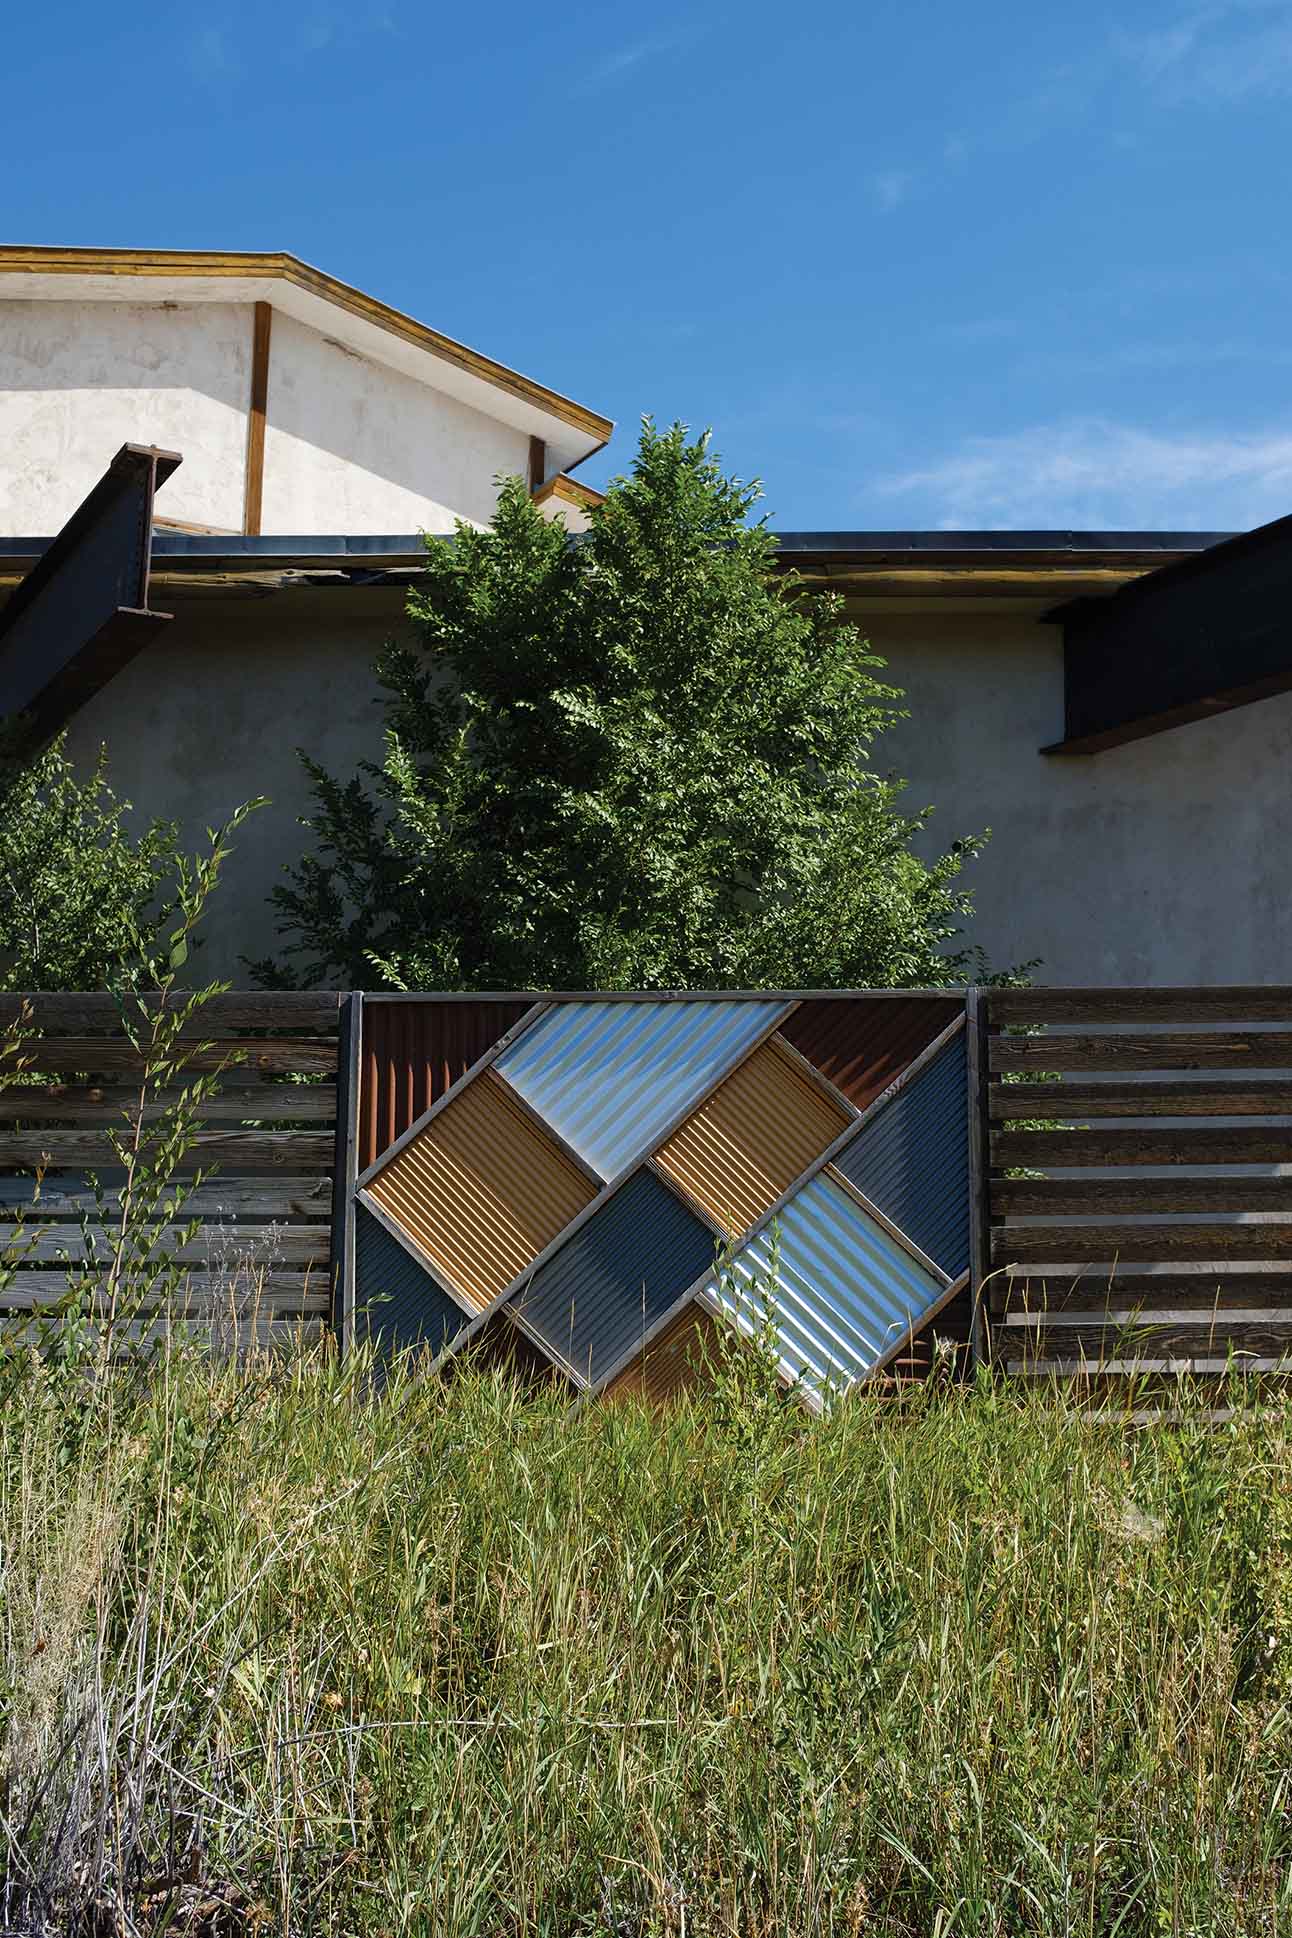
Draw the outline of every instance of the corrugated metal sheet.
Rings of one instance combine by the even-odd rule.
[[[358,1170],[365,1170],[514,1025],[532,1005],[525,1001],[430,1001],[366,1002],[363,1008],[358,1151]]]
[[[497,1067],[563,1139],[606,1179],[621,1173],[634,1158],[647,1153],[672,1121],[707,1092],[786,1008],[780,1001],[643,1001],[583,1000],[557,1004],[500,1057]]]
[[[734,1238],[750,1228],[847,1126],[848,1118],[774,1038],[751,1053],[657,1152],[656,1161]]]
[[[384,1356],[414,1346],[425,1347],[432,1357],[437,1356],[469,1322],[461,1307],[414,1259],[361,1204],[356,1208],[354,1333],[358,1341],[377,1341]]]
[[[515,1297],[516,1308],[544,1343],[590,1383],[595,1384],[712,1264],[715,1242],[711,1233],[656,1176],[646,1170],[633,1175],[534,1275]]]
[[[474,1080],[378,1172],[367,1188],[372,1198],[424,1250],[449,1284],[474,1310],[483,1310],[595,1195],[594,1188],[559,1147],[538,1128],[490,1071]]]
[[[929,1043],[964,1010],[964,998],[913,997],[807,998],[786,1021],[781,1033],[861,1110],[867,1108]]]
[[[864,1377],[882,1357],[912,1331],[943,1292],[941,1282],[921,1266],[836,1183],[821,1174],[797,1192],[772,1223],[741,1250],[730,1271],[711,1281],[708,1293],[748,1329],[759,1322],[766,1289],[786,1372],[820,1391]]]
[[[725,1341],[723,1323],[706,1308],[694,1302],[686,1305],[626,1367],[604,1389],[607,1398],[637,1398],[661,1407],[709,1387]]]
[[[834,1160],[837,1169],[953,1279],[969,1268],[970,1240],[968,1161],[968,1096],[965,1033],[960,1032],[844,1146]]]

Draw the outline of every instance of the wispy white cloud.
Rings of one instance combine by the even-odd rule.
[[[867,188],[874,206],[880,213],[887,214],[894,212],[908,200],[915,184],[915,177],[911,171],[895,168],[873,172],[867,180]]]
[[[218,85],[232,77],[238,70],[238,64],[232,52],[226,27],[223,23],[209,21],[189,34],[184,51],[185,65],[196,80],[209,86]]]
[[[580,94],[599,92],[627,76],[644,62],[677,50],[694,42],[701,30],[696,25],[688,25],[669,32],[647,37],[625,45],[608,53],[589,67],[576,84],[574,92]]]
[[[918,502],[920,517],[945,528],[1028,528],[1061,527],[1242,529],[1292,512],[1292,429],[1249,435],[1214,432],[1154,431],[1101,419],[1079,419],[1031,426],[1014,433],[968,439],[951,452],[879,479],[876,488],[885,496]]]
[[[1118,32],[1113,41],[1114,52],[1134,67],[1148,86],[1168,99],[1230,104],[1254,97],[1278,97],[1292,92],[1292,4],[1287,0],[1216,0],[1216,4],[1204,5],[1185,12],[1154,30]]]

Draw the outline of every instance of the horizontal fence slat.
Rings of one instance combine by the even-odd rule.
[[[139,1108],[139,1090],[135,1085],[106,1085],[10,1086],[0,1090],[0,1123],[31,1123],[56,1122],[118,1127],[128,1119],[133,1123]],[[336,1084],[329,1083],[314,1085],[261,1082],[255,1086],[223,1091],[201,1102],[200,1118],[205,1123],[264,1119],[317,1123],[333,1121],[336,1108]],[[161,1091],[147,1100],[143,1114],[148,1122],[179,1099],[180,1091]]]
[[[235,1058],[240,1059],[233,1067],[242,1073],[260,1071],[335,1074],[337,1049],[336,1038],[314,1037],[286,1038],[213,1038],[209,1048],[194,1049],[184,1065],[187,1072],[220,1072]],[[140,1054],[124,1037],[43,1036],[22,1047],[29,1069],[42,1074],[76,1070],[96,1074],[141,1070]],[[200,1035],[198,1041],[205,1043],[209,1038]]]
[[[1023,1130],[991,1132],[991,1161],[995,1166],[1088,1167],[1175,1165],[1209,1166],[1236,1163],[1269,1164],[1292,1162],[1292,1135],[1286,1127],[1265,1128],[1249,1126],[1205,1128],[1195,1126],[1181,1129],[1133,1128],[1090,1130]]]
[[[182,1263],[207,1263],[212,1259],[213,1241],[235,1243],[240,1252],[259,1244],[269,1246],[276,1261],[307,1262],[328,1257],[331,1224],[274,1226],[258,1232],[254,1226],[240,1225],[235,1231],[216,1226],[208,1227],[209,1239],[200,1233],[172,1254]],[[24,1260],[105,1260],[110,1248],[109,1238],[91,1228],[89,1249],[80,1226],[69,1224],[55,1229],[0,1223],[0,1255],[14,1247]],[[153,1241],[154,1247],[174,1247],[180,1235],[180,1226],[157,1227]]]
[[[256,1131],[202,1132],[196,1136],[180,1168],[189,1171],[218,1164],[232,1175],[251,1172],[274,1171],[314,1174],[332,1164],[335,1138],[329,1133],[290,1131]],[[0,1167],[34,1168],[44,1163],[50,1167],[109,1171],[120,1166],[104,1134],[87,1131],[44,1131],[0,1132]]]
[[[998,1036],[990,1038],[989,1059],[991,1071],[1125,1071],[1131,1069],[1149,1072],[1245,1068],[1267,1070],[1292,1069],[1292,1033],[1277,1031],[1224,1031],[1211,1034],[1108,1035],[1060,1034],[1028,1037]]]
[[[202,1004],[189,1027],[201,1038],[250,1029],[336,1031],[342,997],[337,992],[309,991],[305,992],[230,992],[213,996]],[[42,1031],[63,1034],[118,1029],[123,1008],[113,997],[102,993],[37,993],[0,995],[0,1030],[12,1028],[26,1008],[34,1025]],[[140,1016],[139,1005],[133,1000],[124,1007],[133,1024]],[[142,1004],[151,1014],[158,1010],[157,998],[145,997]]]
[[[1235,1224],[998,1227],[992,1230],[992,1259],[995,1266],[1017,1263],[1052,1263],[1059,1277],[1070,1267],[1093,1265],[1117,1259],[1140,1262],[1192,1258],[1209,1261],[1292,1257],[1292,1224],[1243,1223]]]
[[[238,1282],[231,1288],[217,1276],[214,1280],[196,1272],[189,1273],[169,1304],[169,1309],[196,1316],[255,1310],[281,1317],[297,1313],[326,1315],[330,1309],[331,1297],[325,1272],[278,1272],[257,1274],[251,1283]],[[9,1310],[33,1310],[56,1303],[75,1282],[75,1274],[50,1270],[18,1271],[0,1293],[0,1313]]]
[[[203,1319],[198,1322],[168,1313],[164,1316],[135,1320],[114,1330],[124,1358],[127,1350],[161,1347],[169,1337],[185,1334],[199,1346],[218,1353],[230,1347],[242,1353],[254,1348],[287,1350],[301,1345],[317,1346],[327,1334],[324,1320],[316,1316],[296,1317],[262,1314],[250,1319]],[[31,1321],[24,1315],[0,1316],[0,1332],[29,1332]]]
[[[1292,987],[1201,986],[1172,988],[1099,988],[1091,987],[1007,989],[988,991],[989,1015],[992,1027],[1070,1023],[1111,1023],[1292,1022]]]
[[[1279,1116],[1292,1113],[1292,1080],[1252,1080],[1109,1082],[992,1083],[989,1088],[989,1114],[996,1120],[1051,1118]]]
[[[1163,1275],[1138,1280],[1129,1275],[1112,1279],[1081,1278],[1075,1282],[1014,1277],[997,1279],[992,1286],[991,1311],[1007,1326],[1054,1314],[1111,1317],[1115,1322],[1132,1321],[1139,1313],[1182,1312],[1201,1314],[1257,1311],[1292,1318],[1292,1280],[1273,1273],[1232,1273],[1221,1279],[1184,1279]]]
[[[1084,1357],[1095,1362],[1145,1355],[1151,1357],[1224,1357],[1229,1350],[1271,1357],[1292,1353],[1292,1315],[1284,1324],[1228,1322],[1222,1325],[1208,1325],[1205,1321],[1136,1327],[1068,1326],[1020,1329],[1007,1335],[1006,1350],[1011,1358],[1033,1355],[1044,1360]]]
[[[181,1210],[181,1216],[209,1219],[213,1227],[245,1219],[271,1221],[311,1218],[317,1221],[330,1213],[332,1178],[323,1176],[296,1181],[215,1179],[190,1189]],[[38,1198],[32,1197],[33,1177],[0,1176],[0,1217],[11,1216],[21,1208],[30,1224],[94,1213],[96,1203],[93,1191],[46,1178]],[[120,1196],[105,1183],[105,1200],[109,1207],[117,1206]]]
[[[1106,1179],[1086,1178],[993,1180],[990,1187],[992,1213],[1003,1217],[1121,1213],[1292,1212],[1292,1175],[1271,1178],[1225,1177],[1196,1178],[1192,1177]]]

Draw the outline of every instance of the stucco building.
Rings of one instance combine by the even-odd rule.
[[[25,586],[25,608],[0,639],[0,707],[41,696],[79,759],[108,744],[114,784],[144,812],[177,818],[192,839],[251,794],[273,799],[244,831],[207,962],[224,974],[275,945],[267,893],[302,845],[298,819],[309,803],[296,747],[340,773],[380,750],[372,656],[399,627],[425,533],[490,518],[500,473],[523,474],[544,510],[580,530],[595,496],[568,474],[611,435],[608,419],[289,257],[28,248],[0,250],[0,599]],[[890,734],[879,756],[909,780],[911,806],[935,806],[929,846],[990,828],[993,838],[970,874],[979,910],[973,937],[997,964],[1039,957],[1044,979],[1079,983],[1287,981],[1292,698],[1264,612],[1277,609],[1292,535],[1278,526],[1236,546],[1218,533],[784,533],[785,562],[838,590],[907,695],[912,716]],[[135,594],[113,597],[114,620],[91,650],[64,625],[68,664],[53,667],[32,618],[61,559],[86,556],[89,526],[48,549],[125,444],[180,453],[182,465],[131,473],[94,529],[136,518],[136,487],[155,521]]]

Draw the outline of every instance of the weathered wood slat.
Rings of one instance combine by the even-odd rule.
[[[988,1051],[992,1071],[1168,1071],[1261,1069],[1274,1071],[1292,1068],[1292,1033],[1280,1031],[1223,1031],[1212,1034],[1105,1035],[1059,1034],[1031,1037],[992,1037]]]
[[[193,1021],[193,1032],[202,1039],[250,1029],[330,1031],[337,1027],[341,995],[333,991],[299,992],[230,992],[207,999]],[[0,995],[0,1031],[13,1026],[26,1007],[35,1026],[46,1033],[61,1034],[118,1029],[122,1010],[114,998],[104,993],[40,993]],[[144,998],[146,1009],[156,1012],[156,998]],[[140,1013],[134,1005],[127,1010],[132,1019]]]
[[[1275,1358],[1283,1354],[1292,1355],[1292,1315],[1286,1324],[1234,1323],[1213,1326],[1206,1323],[1116,1327],[1086,1326],[1042,1327],[1009,1332],[1003,1346],[1010,1359],[1033,1357],[1046,1360],[1085,1358],[1095,1364],[1143,1355],[1155,1358],[1224,1358],[1229,1351]]]
[[[1268,1211],[1292,1214],[1292,1175],[1281,1177],[1192,1177],[1104,1179],[1088,1178],[993,1180],[991,1187],[992,1213],[1004,1217],[1066,1215],[1233,1212]]]
[[[13,1086],[0,1090],[0,1123],[67,1123],[119,1128],[127,1117],[133,1123],[140,1103],[138,1086],[105,1084],[101,1085]],[[310,1085],[262,1082],[221,1092],[203,1102],[200,1114],[204,1122],[240,1122],[261,1119],[319,1123],[332,1121],[336,1112],[336,1084]],[[164,1091],[149,1099],[144,1110],[146,1122],[178,1099],[179,1091]]]
[[[331,1164],[334,1145],[332,1134],[290,1130],[270,1132],[202,1132],[197,1135],[182,1168],[190,1171],[221,1164],[233,1174],[274,1171],[312,1175]],[[90,1169],[107,1172],[114,1168],[117,1162],[104,1134],[87,1131],[48,1131],[0,1132],[0,1166],[24,1168],[38,1167]]]
[[[211,1048],[195,1050],[184,1067],[193,1072],[223,1071],[234,1057],[240,1059],[234,1067],[241,1072],[265,1071],[334,1074],[336,1061],[335,1037],[198,1038],[211,1041]],[[142,1066],[138,1052],[125,1038],[106,1036],[44,1036],[24,1046],[23,1055],[29,1059],[29,1068],[42,1074],[81,1070],[96,1075],[119,1071],[137,1071]]]
[[[1292,1081],[1254,1079],[1131,1083],[994,1083],[989,1088],[989,1113],[995,1120],[1131,1117],[1174,1117],[1276,1116],[1292,1114]]]
[[[271,1247],[275,1261],[305,1262],[328,1259],[331,1224],[274,1226],[260,1231],[249,1225],[239,1225],[236,1230],[210,1226],[208,1238],[199,1233],[190,1243],[174,1251],[173,1256],[182,1263],[210,1263],[213,1240],[223,1239],[243,1253],[260,1243]],[[0,1254],[16,1246],[24,1260],[77,1261],[106,1255],[110,1241],[101,1234],[91,1231],[91,1250],[87,1251],[84,1234],[77,1225],[67,1224],[54,1230],[0,1223]],[[156,1228],[154,1247],[175,1247],[181,1227],[169,1226]]]
[[[276,1316],[327,1314],[332,1299],[325,1272],[281,1272],[261,1274],[251,1283],[228,1288],[217,1275],[214,1281],[199,1273],[190,1273],[169,1309],[200,1315],[252,1308]],[[18,1271],[0,1294],[0,1310],[32,1310],[55,1303],[68,1290],[73,1274],[49,1270]]]
[[[196,1342],[218,1352],[231,1345],[240,1353],[253,1348],[290,1350],[318,1345],[326,1335],[325,1321],[317,1316],[281,1317],[266,1314],[253,1319],[222,1320],[196,1322],[176,1316],[138,1320],[118,1328],[116,1337],[123,1348],[154,1347],[162,1345],[168,1337],[185,1330]],[[12,1314],[0,1320],[0,1331],[15,1333],[31,1325],[26,1315]]]
[[[1292,1161],[1292,1131],[1285,1127],[1238,1126],[1213,1128],[1191,1127],[1172,1129],[1144,1128],[996,1131],[991,1134],[991,1157],[994,1166],[1069,1167],[1157,1166],[1174,1165],[1211,1166],[1233,1163],[1274,1164]]]
[[[1115,1259],[1140,1262],[1194,1258],[1203,1261],[1292,1258],[1292,1224],[1242,1223],[1194,1225],[1119,1225],[1088,1227],[1052,1226],[993,1228],[992,1255],[995,1266],[1019,1263],[1053,1263],[1059,1276],[1069,1266],[1110,1263]]]
[[[990,990],[988,996],[992,1028],[1014,1025],[1127,1023],[1292,1022],[1292,987],[1203,986],[1171,988],[1046,988]]]
[[[1155,1310],[1203,1311],[1237,1309],[1292,1310],[1292,1275],[1269,1270],[1151,1274],[1134,1272],[1045,1278],[1001,1274],[992,1283],[992,1311],[999,1317],[1037,1313]]]
[[[183,1209],[184,1216],[203,1217],[217,1224],[233,1220],[283,1220],[311,1218],[317,1221],[329,1214],[332,1180],[324,1176],[296,1181],[216,1179],[192,1189]],[[89,1189],[61,1185],[57,1179],[45,1180],[38,1200],[32,1199],[33,1178],[0,1175],[0,1216],[10,1215],[21,1206],[31,1222],[41,1223],[95,1211],[95,1197]],[[105,1183],[106,1200],[112,1204],[115,1195]]]

